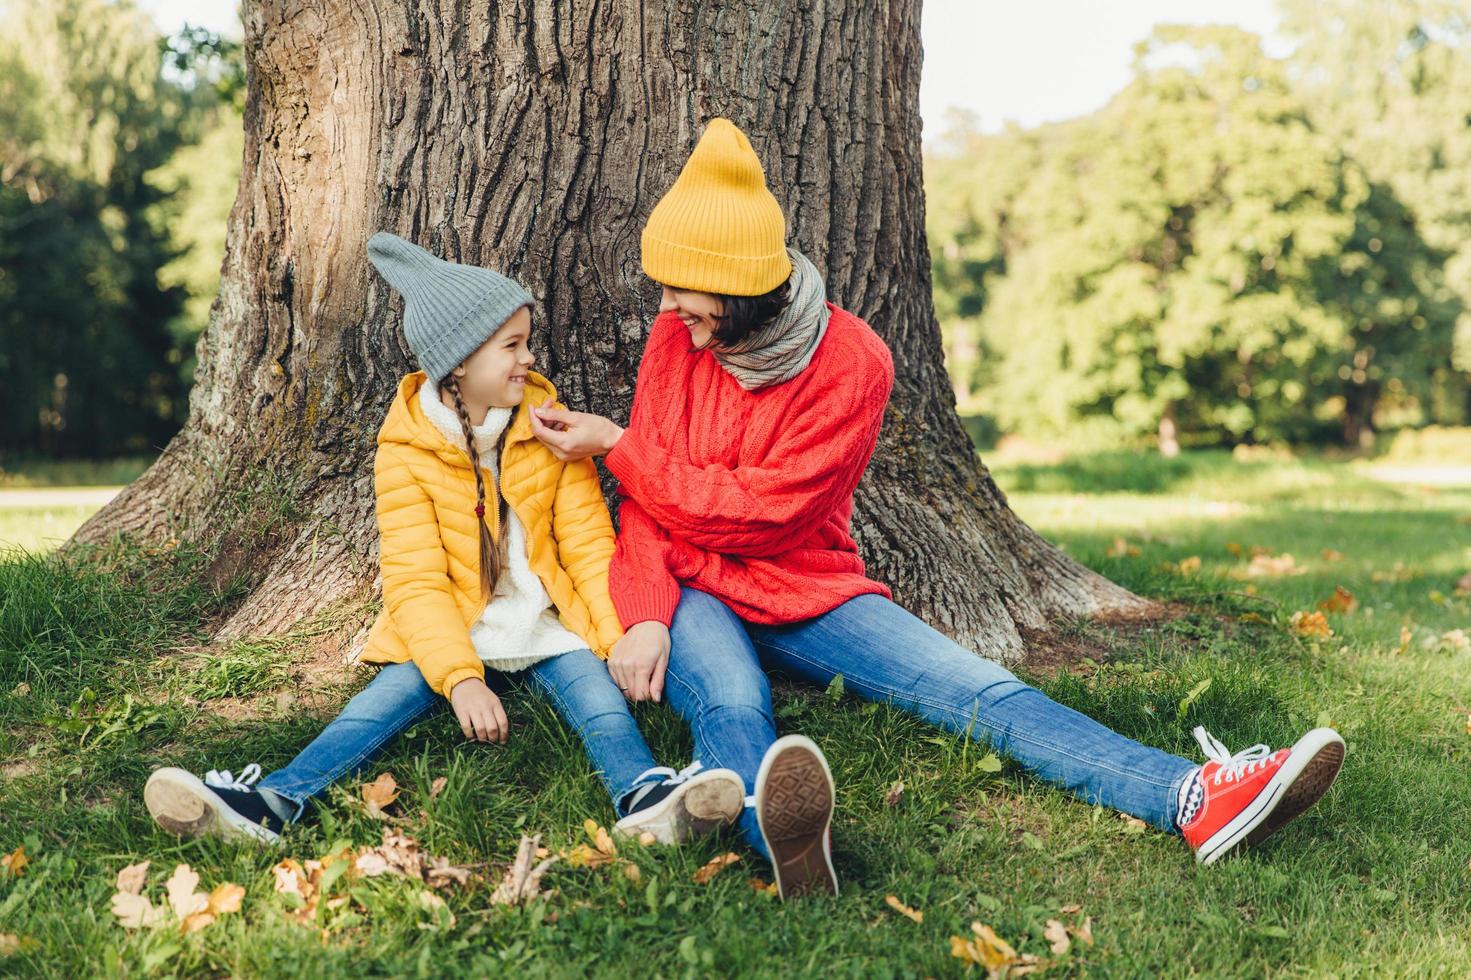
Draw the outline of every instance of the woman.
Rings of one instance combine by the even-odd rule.
[[[727,120],[710,123],[676,183],[652,212],[642,237],[642,268],[663,287],[663,298],[645,350],[627,430],[600,416],[553,409],[533,412],[534,434],[564,460],[601,455],[622,486],[621,531],[610,572],[611,596],[628,635],[608,667],[629,700],[668,699],[691,726],[701,762],[737,771],[753,791],[740,822],[749,842],[772,860],[781,895],[837,888],[828,841],[834,791],[827,765],[816,745],[798,736],[776,737],[766,671],[777,670],[823,685],[841,673],[846,691],[889,703],[1006,754],[1034,775],[1183,837],[1203,864],[1264,839],[1315,803],[1335,780],[1346,750],[1338,733],[1320,727],[1277,753],[1262,744],[1233,755],[1201,728],[1194,732],[1208,759],[1203,766],[1132,741],[1020,682],[1003,667],[962,648],[892,602],[886,586],[867,578],[849,529],[854,490],[873,451],[894,374],[888,350],[863,320],[829,303],[817,269],[785,244],[785,221],[747,138]]]

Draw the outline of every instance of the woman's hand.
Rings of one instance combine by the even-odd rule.
[[[615,644],[610,652],[608,662],[610,674],[628,699],[635,702],[648,700],[661,701],[671,644],[668,628],[660,622],[652,620],[638,623],[628,629],[623,637]]]
[[[609,453],[623,433],[622,427],[602,416],[545,406],[531,409],[531,421],[534,435],[560,460],[566,462]]]
[[[506,743],[509,729],[507,718],[499,698],[479,678],[469,678],[458,683],[451,689],[450,698],[451,705],[466,738],[473,741]]]

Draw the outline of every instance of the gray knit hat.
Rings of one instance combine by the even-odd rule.
[[[367,249],[369,257],[382,276],[405,298],[404,331],[408,344],[431,381],[437,384],[496,332],[518,309],[535,305],[531,296],[519,283],[492,270],[445,261],[398,236],[380,230],[370,238]]]

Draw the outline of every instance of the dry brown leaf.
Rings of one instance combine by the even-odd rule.
[[[1306,569],[1297,565],[1293,556],[1288,552],[1274,557],[1265,549],[1252,548],[1253,556],[1244,573],[1247,578],[1290,576],[1305,574]]]
[[[429,799],[434,800],[444,790],[447,784],[447,777],[441,776],[433,780],[431,786],[429,794]]]
[[[989,927],[973,921],[970,928],[975,938],[969,939],[959,936],[951,936],[951,955],[968,963],[985,967],[989,977],[1033,972],[1037,966],[1037,958],[1033,956],[1019,956],[1015,950]]]
[[[1335,587],[1333,595],[1328,598],[1317,603],[1317,608],[1323,612],[1332,613],[1352,613],[1358,606],[1358,600],[1346,589],[1341,585]]]
[[[292,858],[285,858],[273,867],[275,891],[281,894],[293,895],[305,901],[312,890],[306,874],[300,863]]]
[[[1176,568],[1181,575],[1188,576],[1198,572],[1201,566],[1201,558],[1196,555],[1192,555],[1185,558],[1181,559]]]
[[[1075,914],[1082,911],[1082,906],[1079,904],[1068,904],[1061,907],[1059,911],[1063,914],[1070,915]]]
[[[894,895],[886,895],[885,902],[891,909],[917,923],[923,923],[923,912],[915,909],[904,904]]]
[[[156,926],[168,918],[165,909],[155,907],[145,896],[126,892],[116,892],[111,899],[111,910],[124,928],[133,929]]]
[[[642,874],[641,869],[635,864],[631,862],[624,862],[622,870],[625,878],[632,882],[637,882],[641,880]]]
[[[186,864],[178,864],[165,885],[168,901],[177,918],[181,921],[196,913],[204,910],[208,904],[208,896],[196,890],[200,877]]]
[[[1091,927],[1092,921],[1092,917],[1090,916],[1085,919],[1081,925],[1070,930],[1073,936],[1079,941],[1089,946],[1094,945],[1094,940]]]
[[[765,894],[774,895],[778,895],[778,889],[775,882],[767,882],[760,878],[753,877],[748,880],[748,884],[754,891]]]
[[[31,950],[37,945],[34,939],[27,937],[22,937],[15,934],[0,933],[0,957],[6,957],[17,953],[23,950]]]
[[[887,792],[885,798],[885,804],[890,807],[895,806],[901,801],[905,790],[905,783],[902,781],[895,781]]]
[[[430,856],[428,860],[425,877],[429,884],[438,887],[444,887],[455,885],[465,886],[468,882],[472,872],[467,868],[451,864],[447,858]]]
[[[543,895],[540,889],[540,881],[547,868],[558,860],[558,856],[551,856],[534,865],[534,856],[539,853],[539,836],[529,837],[522,835],[516,859],[492,895],[490,901],[491,905],[512,905],[525,904]]]
[[[1464,652],[1471,649],[1471,636],[1464,629],[1456,629],[1444,632],[1439,639],[1439,644],[1442,648],[1454,652]]]
[[[1121,812],[1120,816],[1126,826],[1132,830],[1143,830],[1147,828],[1147,824],[1143,820]]]
[[[216,920],[216,916],[208,911],[202,911],[184,918],[181,924],[181,932],[186,935],[200,930],[210,925]]]
[[[1141,550],[1137,547],[1130,545],[1123,537],[1116,537],[1111,545],[1106,552],[1107,557],[1136,557],[1141,554]]]
[[[361,794],[369,816],[380,819],[386,817],[384,810],[396,800],[400,792],[395,779],[391,772],[384,772],[374,782],[363,784],[361,788]]]
[[[0,870],[3,870],[11,876],[18,877],[23,874],[25,868],[29,862],[24,850],[24,846],[18,846],[14,851],[0,856]]]
[[[607,830],[590,818],[584,821],[584,829],[594,846],[600,853],[611,856],[617,855],[617,848]]]
[[[145,861],[130,865],[120,870],[116,880],[116,887],[119,892],[136,895],[140,894],[145,883],[150,861]]]
[[[712,859],[694,873],[693,878],[694,883],[705,885],[726,867],[741,860],[740,855],[733,852],[729,852]]]
[[[1329,548],[1323,548],[1320,554],[1322,560],[1329,562],[1336,562],[1345,560],[1345,555],[1339,551]]]
[[[226,882],[216,886],[209,894],[207,906],[210,913],[218,915],[239,911],[245,890],[241,885]]]
[[[657,843],[657,838],[652,832],[644,831],[638,836],[638,843],[642,846],[648,847]]]
[[[1402,655],[1408,650],[1413,635],[1412,630],[1408,627],[1402,626],[1400,632],[1400,642],[1397,650],[1397,654]]]
[[[1293,613],[1289,623],[1291,630],[1299,636],[1312,639],[1327,639],[1334,635],[1331,627],[1321,611],[1308,612],[1300,611]]]
[[[1047,919],[1043,933],[1044,937],[1050,944],[1051,952],[1058,957],[1065,954],[1070,950],[1071,942],[1066,929],[1058,919]]]

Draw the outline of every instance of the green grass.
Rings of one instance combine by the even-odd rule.
[[[124,486],[140,475],[154,460],[154,456],[138,456],[101,460],[78,459],[74,460],[8,456],[0,456],[0,489],[99,486]]]
[[[770,873],[749,856],[702,887],[692,873],[737,840],[707,840],[682,850],[624,848],[642,873],[635,883],[617,869],[552,868],[544,882],[556,895],[524,911],[490,907],[489,896],[522,831],[542,833],[555,850],[580,842],[583,819],[613,820],[575,739],[542,701],[520,691],[506,697],[513,737],[506,748],[465,747],[446,716],[420,722],[368,772],[392,771],[407,789],[397,808],[426,849],[461,863],[490,862],[483,880],[446,894],[454,925],[419,905],[416,887],[394,877],[338,885],[354,901],[323,916],[326,935],[288,920],[269,868],[282,855],[216,842],[182,843],[152,827],[139,794],[149,769],[166,763],[196,768],[282,765],[364,679],[345,668],[305,688],[293,673],[317,638],[235,645],[209,661],[191,649],[220,598],[186,584],[197,556],[179,555],[172,573],[122,552],[73,563],[11,555],[0,568],[0,852],[23,844],[32,862],[20,879],[0,878],[0,932],[25,940],[0,973],[49,976],[174,975],[647,975],[954,976],[965,972],[948,943],[979,920],[1025,952],[1048,956],[1043,926],[1073,902],[1094,918],[1095,947],[1075,947],[1053,974],[1264,976],[1464,975],[1471,953],[1471,844],[1464,830],[1471,807],[1471,654],[1434,643],[1447,630],[1471,627],[1471,602],[1453,588],[1471,564],[1471,490],[1423,491],[1368,482],[1343,465],[1297,460],[1237,464],[1223,454],[1189,454],[1177,460],[1103,455],[1051,467],[999,467],[995,475],[1019,513],[1086,563],[1138,591],[1182,604],[1181,617],[1124,635],[1078,623],[1067,630],[1106,651],[1067,676],[1037,679],[1051,695],[1147,743],[1193,756],[1189,728],[1203,723],[1232,747],[1287,742],[1317,722],[1337,725],[1351,745],[1343,778],[1318,807],[1256,852],[1200,870],[1177,839],[1132,828],[1115,814],[1081,804],[896,711],[801,688],[778,691],[780,726],[814,736],[828,753],[840,788],[834,843],[843,896],[779,904],[746,884]],[[178,861],[199,871],[204,888],[229,879],[247,887],[243,910],[195,934],[123,931],[107,909],[116,871],[142,858],[153,861],[152,895]],[[339,843],[376,844],[383,828],[352,804],[347,786],[292,836],[283,854],[315,858]],[[1284,628],[1293,611],[1310,610],[1341,584],[1361,602],[1354,613],[1330,615],[1334,638],[1307,645]],[[1292,553],[1304,575],[1243,580],[1230,543]],[[688,757],[689,736],[664,708],[640,711],[657,755],[676,764]],[[889,893],[925,913],[917,925],[884,906]],[[1160,567],[1193,556],[1202,563],[1190,576]],[[901,779],[907,787],[897,807],[885,805],[886,789]],[[1109,556],[1118,536],[1141,553]],[[428,787],[441,775],[448,787],[431,801]]]

